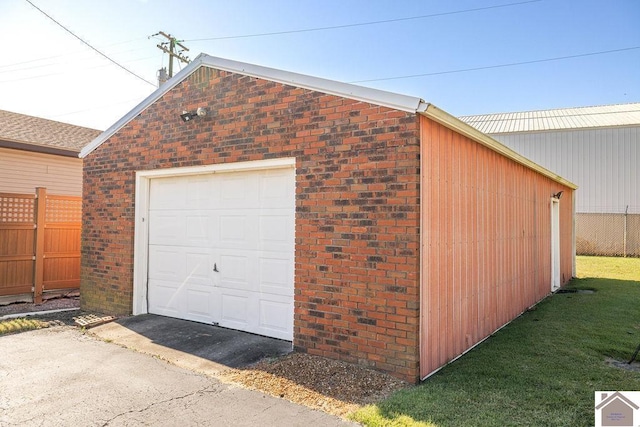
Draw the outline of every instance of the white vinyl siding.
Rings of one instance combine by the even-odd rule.
[[[608,128],[558,131],[512,133],[508,134],[494,134],[490,136],[531,160],[574,183],[579,187],[576,193],[576,213],[623,213],[628,205],[630,213],[640,213],[640,141],[640,127],[617,127]]]
[[[34,193],[36,187],[46,187],[48,194],[78,196],[82,196],[82,159],[76,158],[4,148],[0,148],[0,192],[11,193]]]

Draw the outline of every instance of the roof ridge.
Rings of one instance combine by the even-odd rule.
[[[457,117],[464,118],[484,116],[492,116],[510,114],[538,113],[545,112],[550,112],[572,110],[579,109],[598,108],[602,108],[620,106],[626,106],[637,105],[640,109],[640,102],[632,102],[628,103],[620,103],[597,105],[578,106],[547,109],[528,110],[514,111],[507,111],[491,113],[483,113],[479,114],[463,115]],[[617,112],[626,112],[624,111],[614,111]],[[629,110],[632,111],[638,111],[636,110]],[[614,113],[613,111],[609,113]]]
[[[6,113],[12,115],[21,116],[30,119],[35,119],[49,122],[71,127],[85,129],[93,131],[103,132],[99,129],[92,128],[85,126],[77,125],[69,123],[37,116],[6,110],[0,109],[0,114]]]
[[[485,122],[498,121],[502,122],[509,121],[521,120],[534,119],[545,119],[550,118],[559,119],[569,117],[580,117],[597,115],[614,114],[626,113],[635,112],[640,112],[640,103],[637,109],[631,110],[611,111],[601,112],[597,112],[578,114],[570,114],[554,116],[545,116],[523,117],[514,117],[504,118],[498,119],[499,118],[483,120],[481,121]],[[458,116],[462,120],[467,120],[471,117],[492,116],[499,116],[500,112],[496,114],[488,114],[473,116]],[[504,114],[518,114],[516,113],[501,113]]]

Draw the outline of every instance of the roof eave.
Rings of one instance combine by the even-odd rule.
[[[357,100],[406,112],[415,113],[422,101],[420,98],[357,85],[266,67],[201,54],[198,58],[202,61],[202,65],[221,70],[240,74],[319,92]]]
[[[572,189],[578,189],[576,185],[512,150],[494,139],[462,121],[431,104],[427,104],[427,108],[423,111],[417,112],[459,133],[464,135],[486,147],[539,173],[555,181]]]
[[[77,158],[79,154],[79,150],[66,149],[66,148],[44,145],[33,144],[24,142],[4,139],[0,139],[0,148],[6,148],[38,153],[56,155],[67,157],[73,157]]]

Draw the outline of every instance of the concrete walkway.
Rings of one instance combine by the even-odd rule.
[[[97,339],[74,328],[56,327],[0,337],[0,426],[136,426],[140,425],[169,426],[332,426],[354,425],[333,416],[260,393],[221,383],[205,375],[173,365],[161,359]]]

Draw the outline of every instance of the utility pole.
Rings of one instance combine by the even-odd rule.
[[[185,63],[189,63],[190,59],[182,53],[190,50],[176,39],[176,38],[162,31],[160,31],[151,37],[160,35],[164,37],[169,41],[163,42],[157,45],[158,48],[169,55],[169,67],[168,76],[169,78],[173,77],[173,62],[174,58],[180,61]],[[176,49],[177,46],[179,50]]]

